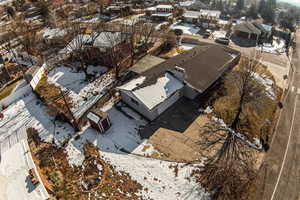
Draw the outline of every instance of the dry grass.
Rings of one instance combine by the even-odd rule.
[[[10,78],[13,80],[18,78],[22,76],[23,76],[23,75],[26,71],[28,68],[22,66],[14,63],[5,63],[5,66],[8,71],[10,75]]]
[[[43,75],[36,88],[36,91],[42,99],[44,99],[46,104],[49,105],[57,110],[58,110],[64,113],[65,116],[70,117],[71,117],[69,112],[68,111],[64,101],[63,98],[58,98],[60,95],[60,88],[59,88],[53,84],[48,82],[47,80],[47,76],[45,75]],[[65,98],[70,108],[73,106],[71,98],[67,95],[65,95]],[[54,112],[53,112],[48,113],[53,116]]]
[[[256,102],[250,102],[244,105],[243,108],[240,125],[242,132],[247,132],[253,137],[259,138],[260,133],[262,129],[267,130],[266,132],[270,133],[271,124],[266,122],[267,120],[271,122],[273,121],[277,106],[277,100],[272,100],[267,95],[260,100],[259,104]],[[214,110],[214,112],[228,124],[231,124],[235,116],[237,109],[239,105],[239,98],[238,91],[235,85],[230,84],[225,81],[226,77],[225,77],[220,88],[211,96],[211,100]],[[263,65],[258,68],[257,73],[264,74],[270,79],[274,80],[271,73]],[[280,89],[276,86],[274,86],[274,90],[279,100],[281,93]],[[238,64],[233,70],[233,71],[228,73],[233,73],[240,69]],[[229,76],[230,74],[225,75]]]
[[[58,148],[52,144],[42,142],[38,136],[38,132],[31,130],[29,136],[29,144],[35,163],[40,169],[39,173],[44,179],[46,183],[45,185],[53,191],[52,194],[53,199],[77,199],[82,200],[89,199],[89,193],[92,199],[129,200],[135,200],[142,199],[135,194],[142,189],[142,186],[131,178],[127,173],[115,170],[113,166],[102,158],[96,147],[90,144],[85,145],[84,150],[85,159],[83,162],[82,167],[73,167],[69,165],[66,154],[63,148]],[[97,193],[98,198],[94,197]],[[83,186],[83,182],[85,183],[85,187]],[[103,198],[99,198],[100,195]]]
[[[13,90],[16,86],[18,82],[14,82],[16,83],[13,83],[4,88],[0,93],[0,100],[4,99],[5,98],[10,95]]]
[[[170,58],[176,56],[178,54],[180,54],[186,51],[187,50],[185,50],[182,48],[175,47],[167,51],[161,53],[159,56],[163,58]]]

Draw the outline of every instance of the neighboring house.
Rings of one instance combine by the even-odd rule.
[[[129,15],[132,11],[132,5],[130,4],[114,4],[116,5],[111,5],[106,8],[106,11],[109,13],[117,14],[121,16],[125,16]]]
[[[189,23],[191,23],[196,24],[200,22],[200,18],[201,14],[199,11],[190,11],[188,10],[184,12],[183,16],[184,22]]]
[[[261,34],[261,31],[255,26],[250,22],[246,21],[246,22],[241,23],[234,26],[234,33],[236,36],[249,39],[258,40]]]
[[[215,45],[209,45],[205,46],[200,46],[196,47],[191,50],[169,59],[156,65],[144,67],[141,71],[134,69],[137,74],[136,78],[128,82],[122,86],[118,87],[123,101],[129,105],[148,119],[152,120],[156,118],[179,99],[184,96],[190,99],[195,99],[198,95],[203,93],[219,79],[223,74],[237,63],[240,56],[239,52],[223,46]]]
[[[151,19],[157,21],[169,21],[173,19],[174,13],[174,7],[171,5],[158,5],[154,8],[156,9],[154,13],[153,11],[151,14]]]
[[[96,33],[79,35],[72,40],[66,47],[59,52],[61,54],[69,54],[78,49],[84,49],[84,55],[86,62],[90,63],[94,62],[98,64],[101,64],[105,66],[113,66],[112,55],[111,55],[113,51],[114,58],[119,58],[115,61],[121,60],[126,57],[128,57],[130,53],[129,49],[130,44],[128,42],[128,38],[126,34],[119,32],[101,32],[100,34]]]
[[[187,10],[192,10],[197,11],[201,9],[207,9],[209,6],[205,4],[199,0],[189,0],[185,1],[179,2],[179,6]]]
[[[200,17],[199,21],[203,27],[208,28],[212,26],[213,27],[217,26],[218,22],[219,18],[220,20],[221,11],[215,10],[209,10],[201,9],[200,12]]]
[[[192,11],[188,10],[184,12],[183,17],[185,22],[189,23],[198,24],[205,28],[214,27],[216,27],[218,24],[219,19],[221,12],[219,11],[212,10],[208,10]]]
[[[272,26],[264,24],[260,22],[256,21],[255,20],[252,24],[261,31],[261,35],[259,35],[263,38],[267,38],[266,39],[270,37],[272,32]]]

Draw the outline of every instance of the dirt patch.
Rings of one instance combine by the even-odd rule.
[[[154,135],[150,137],[148,142],[160,153],[158,154],[153,154],[150,156],[159,159],[164,159],[172,161],[181,162],[190,162],[199,160],[203,156],[200,150],[200,147],[198,143],[201,139],[201,135],[200,131],[205,125],[209,120],[206,115],[200,115],[191,124],[183,133],[170,130],[165,128],[161,128],[156,131]]]
[[[96,147],[90,144],[85,145],[84,150],[85,159],[81,167],[70,166],[67,159],[67,155],[63,148],[59,148],[52,144],[46,143],[41,141],[37,132],[33,129],[28,130],[29,144],[33,157],[35,163],[39,170],[39,174],[43,177],[43,182],[46,188],[47,188],[53,199],[77,199],[81,200],[92,198],[98,199],[103,198],[114,200],[133,200],[142,199],[136,194],[143,189],[141,185],[135,181],[126,173],[121,171],[117,171],[113,166],[102,158]]]

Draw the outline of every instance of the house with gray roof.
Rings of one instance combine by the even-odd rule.
[[[248,21],[241,23],[234,26],[234,33],[239,37],[250,39],[257,40],[260,36],[262,32],[262,31],[250,22]]]
[[[208,44],[210,45],[198,46],[193,49],[171,58],[156,65],[148,67],[137,74],[134,78],[118,88],[123,101],[148,119],[152,121],[182,97],[194,99],[201,94],[205,93],[207,89],[211,87],[223,74],[234,66],[238,61],[240,56],[239,52],[224,46]]]

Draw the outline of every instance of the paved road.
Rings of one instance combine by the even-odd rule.
[[[293,61],[294,65],[291,78],[290,89],[284,102],[284,108],[281,113],[277,128],[271,142],[271,147],[266,156],[265,162],[260,172],[260,183],[257,192],[256,200],[298,200],[300,196],[300,32],[298,32],[297,43],[298,45],[297,50],[293,57]]]

